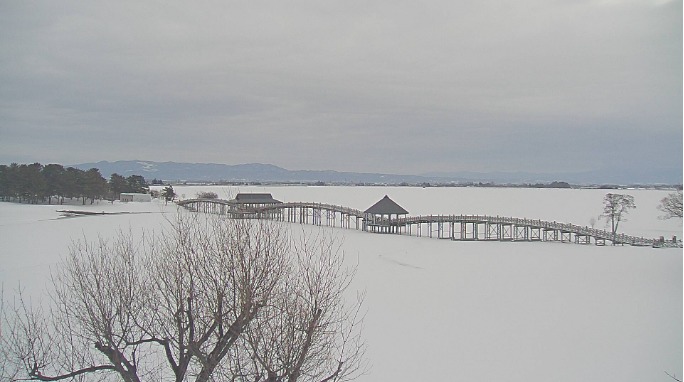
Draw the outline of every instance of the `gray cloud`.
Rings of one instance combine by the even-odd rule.
[[[80,162],[101,160],[136,159],[232,163],[267,162],[294,169],[330,169],[352,171],[415,172],[472,170],[485,171],[577,171],[595,168],[682,168],[682,5],[680,1],[576,0],[484,1],[262,2],[118,2],[110,3],[9,1],[0,7],[0,161]]]

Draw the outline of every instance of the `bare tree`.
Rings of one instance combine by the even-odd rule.
[[[179,219],[174,235],[163,240],[161,256],[154,256],[149,268],[153,269],[153,284],[158,293],[161,313],[154,320],[154,333],[160,333],[161,338],[170,339],[164,345],[168,362],[172,367],[177,381],[181,381],[189,371],[196,376],[195,381],[207,381],[212,376],[246,328],[271,298],[280,279],[284,277],[287,267],[289,245],[286,232],[273,222],[238,219],[200,218],[196,215],[191,215],[186,219]]]
[[[600,216],[606,218],[608,224],[610,224],[613,239],[612,241],[614,246],[616,243],[616,237],[618,226],[621,221],[626,221],[626,215],[630,209],[636,208],[633,196],[629,195],[608,193],[604,198],[603,202],[604,206],[603,214]]]
[[[666,219],[676,217],[681,219],[683,217],[682,190],[668,194],[665,198],[661,199],[660,203],[657,208],[666,214],[661,218]]]
[[[70,253],[64,264],[53,276],[54,289],[50,295],[52,304],[33,303],[26,301],[22,293],[14,304],[12,319],[7,322],[12,334],[2,345],[7,346],[17,366],[25,371],[25,375],[29,380],[52,381],[82,377],[87,374],[117,373],[124,382],[136,382],[153,369],[146,370],[140,367],[140,360],[145,358],[151,350],[144,334],[136,324],[139,314],[143,314],[148,304],[148,288],[143,287],[143,278],[136,249],[130,237],[121,235],[111,244],[102,239],[94,243],[77,243],[71,248]]]
[[[4,381],[16,379],[18,372],[16,368],[12,367],[10,362],[10,358],[8,353],[8,349],[3,345],[4,341],[5,330],[3,317],[5,317],[5,315],[4,284],[0,289],[0,380]]]
[[[250,380],[271,382],[320,381],[343,381],[353,379],[367,370],[364,356],[365,346],[361,337],[362,321],[361,307],[365,295],[359,294],[350,302],[345,301],[345,294],[355,273],[355,268],[346,267],[339,247],[321,231],[317,237],[303,236],[296,241],[291,254],[294,260],[287,275],[279,285],[275,297],[265,309],[265,314],[257,318],[247,332],[242,344],[250,358],[237,367],[242,370],[251,370],[247,374]]]
[[[3,338],[0,347],[7,349],[8,359],[23,372],[22,379],[45,381],[70,380],[121,380],[127,382],[165,379],[177,381],[235,380],[262,371],[255,364],[242,361],[255,357],[258,344],[305,329],[307,340],[297,342],[291,350],[295,356],[297,375],[309,375],[312,370],[327,370],[331,359],[337,360],[339,366],[328,375],[330,380],[341,380],[363,361],[362,346],[352,347],[352,343],[360,345],[358,309],[347,311],[331,304],[340,301],[353,273],[341,273],[339,258],[324,241],[316,242],[321,253],[326,254],[329,262],[311,263],[312,270],[306,273],[304,254],[311,254],[314,248],[301,251],[291,241],[287,231],[275,222],[241,219],[233,220],[180,212],[170,230],[138,240],[130,233],[121,233],[112,243],[102,239],[90,244],[84,241],[74,244],[65,262],[53,276],[54,289],[47,308],[20,298],[5,319],[10,335]],[[291,297],[313,295],[322,297],[307,298],[314,304],[310,314],[300,320],[277,321],[289,306]],[[333,323],[341,327],[346,325],[354,330],[337,334],[343,341],[320,342],[333,328]],[[336,271],[328,271],[324,265],[337,265]],[[324,345],[331,347],[323,351],[318,349]],[[266,332],[264,327],[278,332]],[[314,357],[309,354],[327,354]]]

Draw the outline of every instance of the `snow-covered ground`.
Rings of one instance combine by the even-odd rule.
[[[630,381],[671,381],[665,372],[682,376],[682,250],[564,244],[558,243],[462,242],[391,235],[374,235],[353,230],[335,229],[349,262],[359,264],[354,287],[367,290],[365,330],[372,370],[359,381]],[[270,192],[278,200],[324,202],[365,210],[386,194],[413,214],[483,214],[540,219],[586,225],[596,218],[596,228],[603,228],[606,221],[598,220],[606,190],[458,188],[344,187],[208,187],[176,186],[176,193],[190,199],[201,191],[213,191],[225,199],[239,192]],[[0,203],[0,280],[8,298],[20,283],[30,294],[38,297],[49,283],[50,268],[58,263],[73,239],[112,236],[120,229],[137,233],[144,229],[159,229],[175,212],[174,206],[155,201],[151,203],[106,203],[82,206],[37,206]],[[637,206],[619,228],[627,234],[649,237],[682,235],[681,220],[661,220],[656,205],[669,192],[648,190],[616,191],[633,195]],[[132,213],[63,218],[56,209],[74,209]]]

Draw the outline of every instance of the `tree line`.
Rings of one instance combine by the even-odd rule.
[[[112,174],[108,182],[96,167],[86,170],[54,164],[43,165],[39,163],[27,164],[12,163],[8,166],[0,164],[0,200],[34,204],[53,203],[63,204],[66,199],[80,199],[84,205],[89,199],[91,204],[96,200],[117,200],[121,192],[144,193],[149,193],[149,188],[143,176],[133,175],[126,177],[116,174]]]

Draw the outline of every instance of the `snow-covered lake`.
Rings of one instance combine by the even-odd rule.
[[[682,250],[528,242],[463,242],[392,235],[375,235],[352,230],[335,229],[349,262],[359,262],[354,287],[367,290],[365,329],[372,371],[358,380],[366,381],[671,381],[665,372],[682,376]],[[412,214],[484,214],[538,219],[587,225],[596,218],[596,228],[604,228],[605,220],[598,220],[606,190],[517,189],[497,188],[304,187],[303,187],[228,187],[176,186],[177,195],[192,199],[199,191],[212,191],[226,199],[240,192],[270,192],[278,200],[331,203],[364,210],[387,194]],[[102,203],[90,206],[37,206],[0,203],[0,280],[9,298],[18,284],[37,297],[49,283],[50,268],[58,264],[73,239],[114,236],[118,230],[137,232],[161,227],[174,212],[176,207],[155,201],[151,203]],[[649,190],[617,190],[634,196],[637,207],[620,226],[620,231],[632,235],[650,237],[682,235],[681,220],[661,220],[656,205],[669,192]],[[63,218],[55,210],[62,208],[136,213]]]

